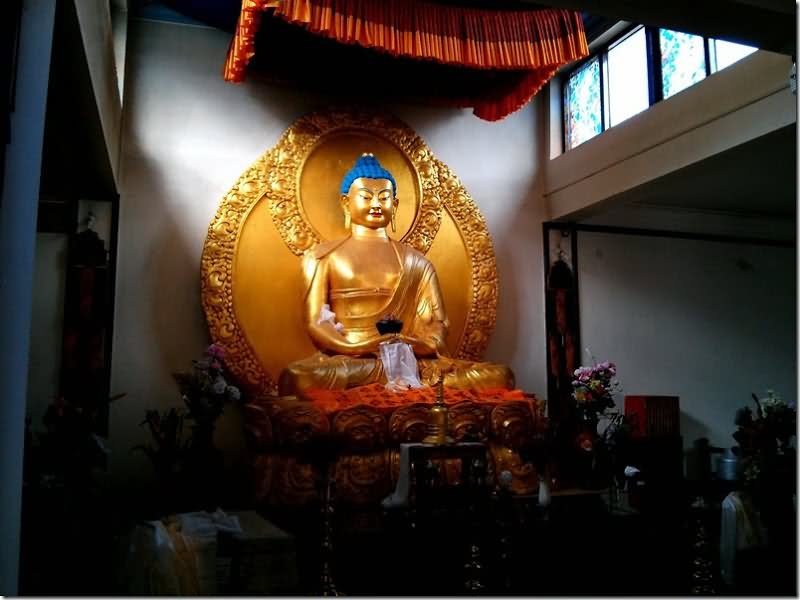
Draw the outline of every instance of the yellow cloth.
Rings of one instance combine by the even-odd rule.
[[[391,241],[402,266],[398,282],[394,290],[372,290],[377,295],[386,296],[386,301],[379,310],[369,314],[351,315],[340,307],[346,306],[348,297],[341,294],[337,301],[336,319],[344,325],[344,334],[348,342],[353,343],[379,337],[375,323],[390,312],[403,322],[402,333],[423,340],[436,340],[436,345],[444,350],[444,341],[437,338],[446,334],[448,323],[436,273],[431,263],[422,254],[405,244]],[[358,357],[326,354],[323,350],[308,358],[293,363],[281,373],[278,392],[282,395],[302,394],[307,389],[321,389],[340,390],[376,382],[387,383],[381,360],[372,356]],[[421,383],[428,385],[435,383],[441,367],[449,371],[445,377],[445,385],[461,389],[514,388],[514,376],[510,369],[503,365],[439,357],[418,359]],[[327,263],[332,253],[345,239],[320,244],[305,254],[302,262],[306,296],[316,284],[326,284],[316,278],[327,278]],[[355,297],[362,299],[371,290],[359,290]]]
[[[378,337],[376,322],[390,313],[403,322],[402,333],[422,339],[430,339],[436,335],[433,329],[442,326],[446,332],[449,325],[435,271],[431,263],[423,255],[406,244],[390,240],[401,264],[401,271],[399,280],[394,290],[366,290],[351,290],[347,293],[338,293],[335,303],[330,303],[340,309],[336,311],[336,320],[344,326],[345,339],[352,343]],[[311,291],[317,277],[327,277],[327,264],[332,252],[349,238],[321,243],[304,255],[302,262],[306,295]],[[340,310],[350,297],[356,300],[370,294],[387,296],[386,303],[374,313],[349,316],[347,311]]]

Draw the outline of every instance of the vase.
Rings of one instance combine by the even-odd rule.
[[[207,417],[193,417],[192,431],[190,441],[190,449],[196,452],[205,452],[214,447],[214,443],[213,439],[215,426],[215,419]]]
[[[592,436],[597,437],[597,429],[599,421],[598,413],[590,409],[582,411],[582,419],[584,430],[592,434]]]
[[[577,425],[576,450],[576,475],[578,485],[583,488],[592,488],[594,485],[594,470],[596,458],[597,430],[597,426],[598,422],[595,414],[587,411],[581,411]]]

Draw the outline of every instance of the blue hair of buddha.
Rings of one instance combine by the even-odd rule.
[[[340,189],[340,193],[344,195],[348,194],[350,187],[354,180],[361,177],[375,179],[388,179],[392,184],[395,197],[397,193],[397,186],[395,180],[389,171],[383,168],[373,154],[369,153],[364,153],[358,159],[355,164],[345,175],[341,183]]]

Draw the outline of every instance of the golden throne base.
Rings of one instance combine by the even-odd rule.
[[[322,477],[320,461],[306,461],[312,444],[328,435],[342,441],[342,447],[329,463],[335,484],[336,502],[358,506],[375,505],[393,491],[399,475],[400,443],[421,442],[425,436],[430,403],[417,402],[398,407],[382,408],[361,404],[340,410],[327,411],[313,402],[292,399],[283,401],[265,400],[249,403],[244,409],[250,450],[255,454],[253,462],[256,497],[261,506],[301,506],[320,502],[319,483]],[[539,488],[535,467],[521,459],[517,449],[545,431],[544,401],[530,396],[520,400],[488,399],[477,401],[463,400],[449,403],[449,435],[457,442],[468,438],[485,441],[489,449],[489,476],[496,486],[497,475],[506,469],[512,473],[512,493],[531,494]],[[456,461],[444,467],[445,478],[452,482],[457,480],[461,466]]]

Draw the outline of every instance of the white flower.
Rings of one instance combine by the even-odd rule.
[[[784,403],[780,396],[776,394],[773,390],[767,390],[767,398],[761,398],[760,402],[763,408],[775,408],[784,404]]]
[[[631,466],[626,466],[624,470],[624,475],[627,477],[634,477],[640,473],[640,470],[635,467]]]
[[[241,397],[241,393],[239,389],[235,386],[228,386],[226,391],[229,397],[234,401],[238,401]]]
[[[216,394],[221,394],[225,393],[227,387],[228,387],[226,382],[222,376],[218,376],[215,380],[213,384],[213,392]]]

